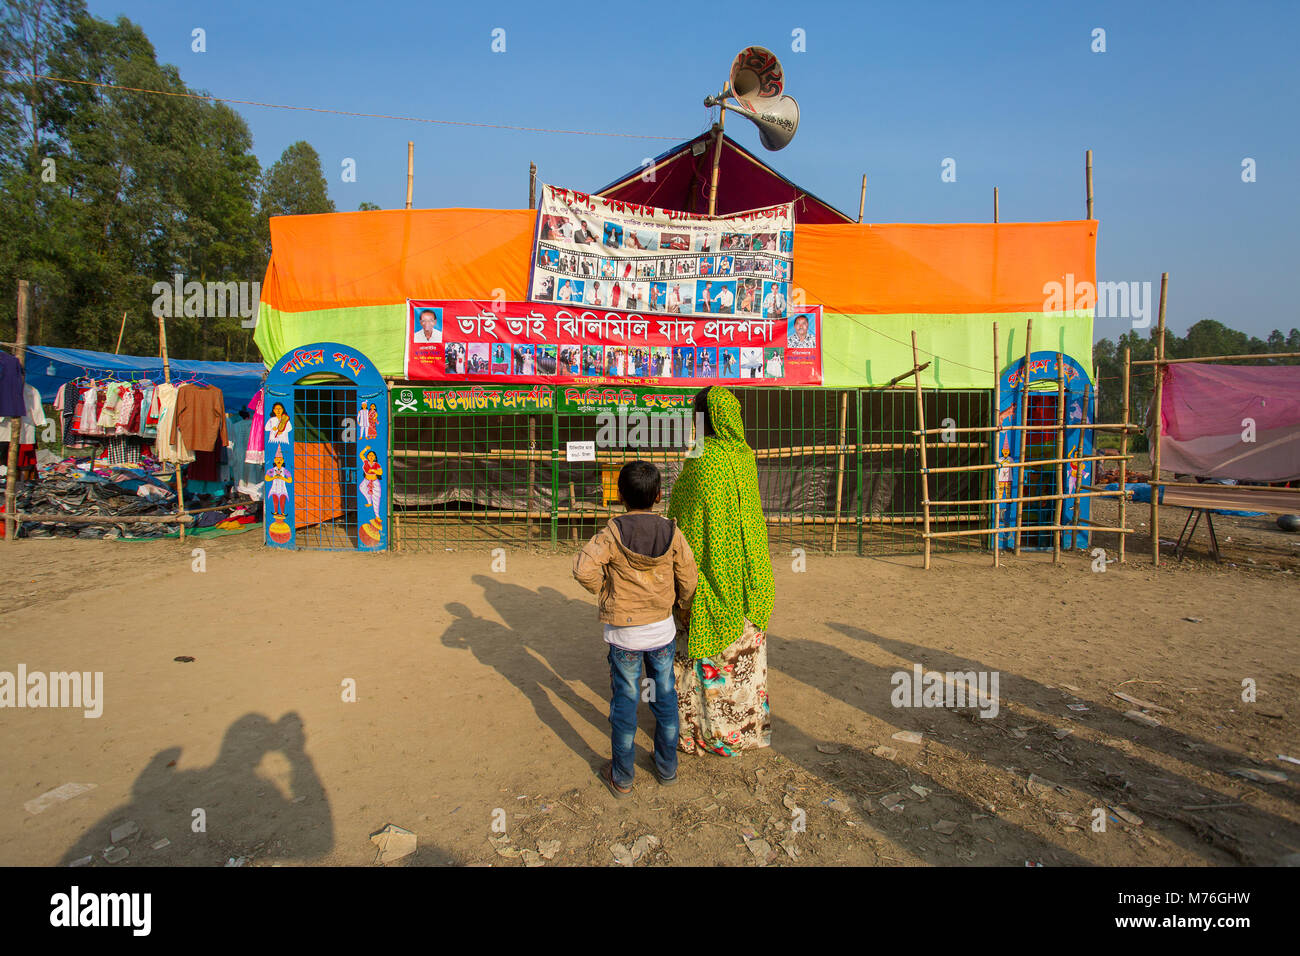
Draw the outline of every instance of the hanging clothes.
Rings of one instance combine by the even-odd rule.
[[[7,352],[0,352],[0,417],[22,417],[25,413],[24,386],[24,373],[21,364],[16,357]]]
[[[264,411],[264,403],[265,389],[260,389],[249,406],[252,413],[249,439],[244,461],[248,463],[261,465],[264,461],[265,436]],[[261,484],[260,480],[256,483]]]
[[[21,422],[19,432],[19,446],[34,446],[36,441],[36,429],[43,426],[47,423],[39,393],[34,386],[27,385],[22,388],[24,399],[24,409],[20,416]],[[0,442],[9,442],[11,438],[11,418],[4,418],[0,423]]]
[[[77,430],[84,435],[93,435],[98,433],[96,422],[96,410],[99,394],[99,390],[96,384],[92,381],[83,394],[81,400]]]
[[[216,446],[223,446],[228,442],[223,394],[218,387],[185,383],[179,388],[171,428],[173,443],[181,436],[187,448],[209,450]]]
[[[158,407],[158,420],[157,437],[155,443],[155,456],[160,462],[186,464],[193,461],[194,457],[185,444],[183,435],[174,429],[177,399],[177,387],[166,383],[158,386],[155,392],[154,401]]]

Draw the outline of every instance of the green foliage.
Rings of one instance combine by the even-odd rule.
[[[159,332],[152,310],[157,282],[171,285],[178,274],[186,281],[253,283],[262,281],[270,248],[265,224],[271,215],[333,211],[314,149],[296,142],[263,178],[247,124],[233,109],[198,96],[168,96],[4,75],[0,80],[0,297],[0,332],[13,332],[16,279],[29,279],[34,293],[30,342],[113,351],[125,312],[124,354],[156,354]],[[124,17],[110,22],[87,15],[83,0],[7,0],[0,21],[0,67],[66,79],[195,95],[174,66],[159,64],[153,46],[142,30]],[[240,317],[187,317],[176,312],[167,320],[168,350],[177,358],[246,360],[257,356],[250,329],[243,328]]]

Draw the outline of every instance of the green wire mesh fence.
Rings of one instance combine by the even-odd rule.
[[[694,390],[663,388],[588,388],[492,385],[427,388],[394,385],[391,450],[393,547],[402,550],[434,550],[538,544],[558,548],[579,547],[620,510],[615,480],[623,463],[637,458],[655,463],[663,475],[662,511],[667,507],[673,483],[685,463],[692,437]],[[754,449],[771,548],[874,555],[921,552],[922,492],[913,389],[744,388],[734,390],[741,402],[747,440]],[[926,422],[956,428],[989,423],[990,392],[923,392]],[[988,475],[953,474],[932,477],[931,499],[954,500],[988,498]],[[990,461],[988,443],[955,439],[927,443],[931,465]],[[985,519],[978,506],[947,508],[932,515],[932,522],[952,527]],[[979,549],[979,538],[943,541],[944,550]]]

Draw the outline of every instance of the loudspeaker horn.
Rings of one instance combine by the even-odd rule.
[[[784,92],[783,70],[777,57],[766,49],[758,46],[750,46],[741,51],[733,61],[727,86],[721,94],[706,98],[705,105],[709,107],[718,105],[744,116],[757,126],[763,147],[772,151],[780,150],[793,139],[799,123],[799,108],[796,100]],[[725,102],[729,95],[734,103]]]

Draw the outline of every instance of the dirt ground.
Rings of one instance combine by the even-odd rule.
[[[60,865],[92,855],[92,865],[374,864],[373,833],[390,822],[416,832],[420,849],[397,864],[1064,865],[1272,864],[1300,850],[1300,767],[1276,757],[1300,757],[1300,593],[1290,539],[1250,551],[1224,521],[1225,564],[1205,560],[1203,536],[1186,562],[1152,569],[1147,538],[1130,541],[1130,563],[1095,572],[1089,556],[1021,555],[995,570],[986,555],[939,556],[928,573],[915,558],[881,560],[808,553],[806,572],[775,556],[777,606],[768,632],[773,747],[734,758],[682,756],[679,784],[662,789],[649,773],[650,717],[643,706],[634,795],[617,802],[593,775],[608,753],[608,673],[591,598],[570,578],[568,557],[517,549],[498,572],[487,550],[432,554],[270,553],[257,533],[207,540],[201,573],[189,543],[35,540],[0,544],[6,595],[0,615],[0,671],[103,671],[104,715],[88,720],[79,709],[0,709],[0,864]],[[969,709],[893,707],[891,676],[916,664],[935,671],[998,671],[1001,712],[990,720]],[[67,782],[96,788],[33,814],[24,804]],[[116,825],[138,824],[119,864],[101,858]],[[1133,722],[1117,691],[1146,702],[1159,727]],[[919,745],[892,738],[898,731],[920,732]],[[1257,701],[1243,702],[1243,680],[1257,688]]]

